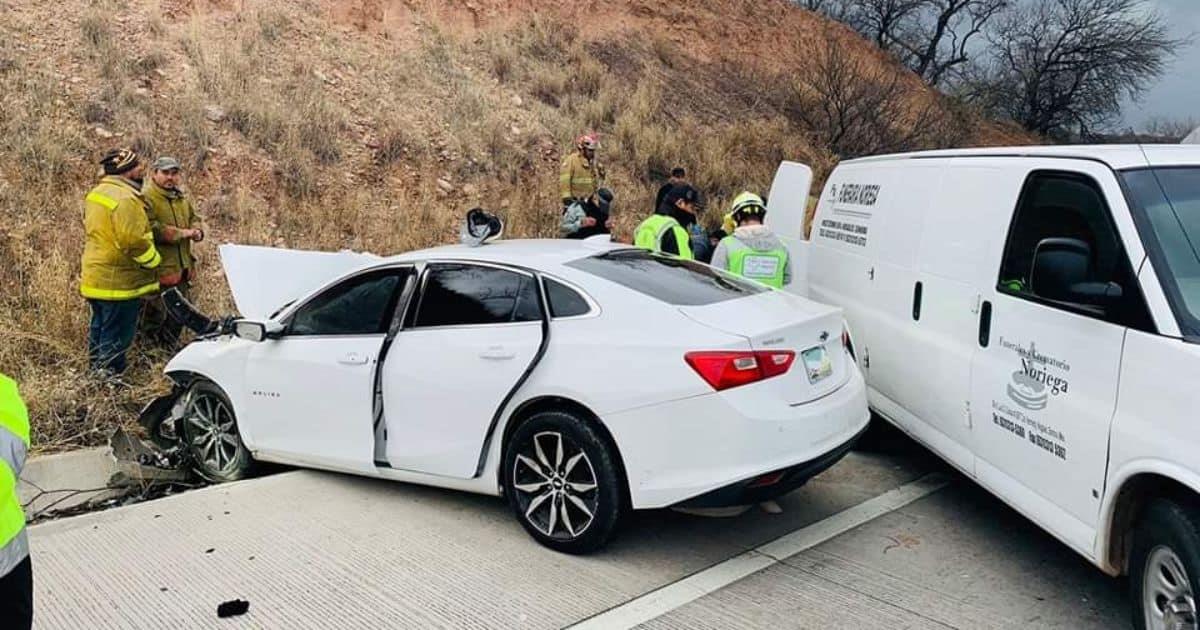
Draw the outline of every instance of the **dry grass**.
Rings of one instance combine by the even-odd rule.
[[[754,70],[756,59],[700,59],[652,29],[597,36],[581,33],[573,21],[540,15],[465,34],[423,19],[400,41],[345,33],[307,3],[248,0],[240,13],[156,14],[157,0],[119,4],[101,0],[76,13],[26,3],[0,23],[0,42],[28,41],[44,32],[67,33],[44,54],[30,48],[0,48],[0,133],[7,139],[0,152],[0,370],[17,376],[33,412],[36,447],[45,450],[101,442],[116,424],[129,425],[140,405],[162,387],[163,354],[134,348],[128,388],[110,390],[85,376],[86,305],[76,291],[82,236],[79,201],[94,179],[96,157],[109,146],[132,143],[149,153],[167,152],[186,160],[188,182],[206,218],[210,243],[202,245],[197,298],[202,309],[219,314],[232,310],[213,244],[233,242],[331,250],[345,248],[391,253],[453,241],[464,209],[478,203],[504,214],[510,236],[553,237],[558,208],[555,183],[559,161],[580,130],[599,130],[609,186],[616,191],[617,236],[628,239],[670,167],[683,164],[709,199],[708,225],[716,224],[726,201],[742,189],[765,191],[780,159],[808,161],[822,180],[837,160],[819,128],[797,113],[795,79]],[[93,131],[98,124],[122,136],[100,140]],[[447,178],[456,189],[449,196],[437,189],[436,179]],[[214,106],[226,113],[218,122],[205,115]],[[85,80],[72,82],[63,67]]]

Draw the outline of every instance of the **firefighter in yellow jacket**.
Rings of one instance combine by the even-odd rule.
[[[16,382],[0,373],[0,618],[5,628],[26,629],[31,628],[33,609],[33,580],[25,520],[20,499],[17,493],[17,480],[24,465],[30,442],[30,433],[27,410],[18,394]]]
[[[82,257],[80,291],[90,304],[92,313],[88,340],[89,362],[92,370],[103,376],[122,373],[126,366],[126,352],[134,337],[142,297],[159,291],[157,268],[163,260],[155,245],[140,184],[144,166],[137,153],[129,149],[115,149],[105,154],[100,163],[104,174],[100,181],[85,197],[84,223],[86,240]]]

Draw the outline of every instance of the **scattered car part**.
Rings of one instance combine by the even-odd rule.
[[[221,603],[218,607],[217,612],[219,618],[226,618],[243,615],[249,611],[249,602],[241,599],[236,599]]]

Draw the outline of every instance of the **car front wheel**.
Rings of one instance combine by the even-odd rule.
[[[248,450],[241,441],[232,405],[223,391],[216,384],[206,381],[199,381],[193,385],[184,411],[182,424],[184,444],[190,454],[196,472],[207,480],[216,483],[239,480],[247,476],[252,462]]]
[[[621,479],[615,454],[595,428],[582,419],[566,412],[550,411],[536,414],[521,424],[510,439],[504,457],[504,489],[516,517],[530,534],[540,543],[557,551],[575,554],[589,553],[603,547],[611,537],[622,511]]]
[[[1175,629],[1198,629],[1196,599],[1200,575],[1200,513],[1193,507],[1158,498],[1148,505],[1135,531],[1130,563],[1131,574],[1130,578],[1131,598],[1134,603],[1134,627],[1144,630]]]

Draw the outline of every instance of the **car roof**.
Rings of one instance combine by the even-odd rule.
[[[1200,161],[1200,146],[1170,144],[1132,145],[1085,145],[996,147],[969,149],[951,149],[871,156],[842,162],[848,165],[897,160],[972,157],[1031,157],[1083,159],[1101,162],[1116,170],[1143,167],[1148,165],[1193,164]]]
[[[480,246],[450,245],[409,252],[388,258],[386,262],[409,262],[422,260],[447,259],[509,264],[538,269],[558,267],[572,261],[613,250],[630,249],[630,245],[600,239],[592,240],[557,239],[514,239],[493,241]]]

